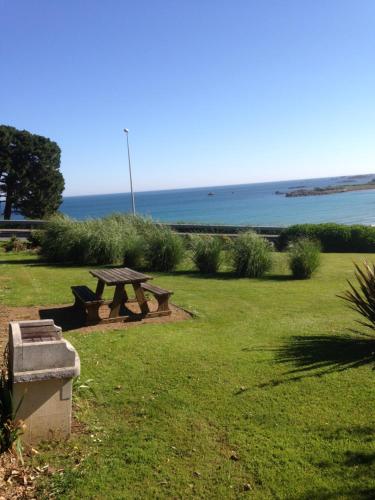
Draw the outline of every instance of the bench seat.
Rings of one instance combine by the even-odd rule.
[[[106,301],[97,298],[95,293],[85,285],[79,285],[70,287],[75,298],[75,302],[74,306],[85,309],[86,316],[86,324],[94,324],[100,322],[99,311],[99,307]]]
[[[145,291],[152,293],[157,300],[158,304],[158,308],[156,312],[152,313],[149,313],[149,316],[153,316],[170,315],[172,311],[170,310],[169,305],[169,298],[173,293],[173,292],[149,283],[141,283],[141,288]]]

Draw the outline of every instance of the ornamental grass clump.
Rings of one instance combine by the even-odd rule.
[[[191,243],[192,251],[192,258],[195,265],[202,274],[211,274],[216,273],[220,265],[222,245],[221,240],[217,237],[194,236]]]
[[[121,217],[126,217],[129,221],[131,225],[137,233],[138,234],[142,236],[145,236],[154,230],[155,226],[157,226],[157,222],[156,224],[152,219],[148,217],[144,217],[137,215],[127,215]]]
[[[41,255],[49,261],[71,263],[84,265],[123,264],[128,267],[139,268],[147,264],[150,270],[163,271],[172,270],[180,261],[183,255],[183,246],[181,238],[173,233],[169,229],[142,217],[119,214],[114,214],[104,218],[79,221],[63,216],[55,217],[49,221],[40,239]]]
[[[300,238],[292,243],[289,247],[288,253],[289,259],[289,266],[293,276],[296,279],[309,279],[318,268],[320,264],[320,253],[321,247],[318,241],[307,238]]]
[[[179,263],[182,259],[184,254],[184,249],[182,239],[176,234],[172,232],[169,228],[157,225],[153,225],[149,229],[145,236],[146,244],[145,258],[147,268],[152,271],[160,271],[165,272],[172,271]]]
[[[112,264],[120,262],[123,256],[124,240],[126,233],[127,227],[114,218],[108,217],[103,219],[94,219],[81,222],[81,232],[78,250],[75,261],[79,263],[90,265]]]
[[[250,231],[241,234],[234,240],[232,248],[233,265],[235,273],[239,276],[253,278],[261,278],[265,273],[271,269],[272,265],[272,257],[273,247],[268,241],[254,232]]]
[[[62,216],[58,216],[53,218],[49,221],[43,234],[40,239],[41,251],[41,255],[49,261],[56,262],[74,262],[78,252],[80,230],[79,223],[68,217]]]
[[[56,262],[61,262],[92,265],[109,263],[113,263],[122,256],[120,236],[116,233],[116,229],[112,223],[103,219],[94,219],[81,222],[65,217],[58,217],[51,220],[48,224],[41,242],[41,254],[48,260]]]
[[[134,233],[134,229],[130,223],[129,218],[115,215],[99,219],[91,219],[84,221],[79,221],[61,216],[51,219],[48,223],[40,242],[42,256],[51,261],[89,265],[112,264],[121,262],[124,257],[125,249],[129,240],[128,235]]]
[[[350,289],[344,292],[343,295],[339,295],[339,297],[348,302],[350,308],[359,313],[365,320],[357,320],[361,325],[371,329],[374,334],[375,326],[375,265],[364,262],[362,269],[358,264],[355,264],[355,276],[359,286],[357,289],[348,279],[348,282]]]
[[[137,233],[137,232],[134,228],[130,228],[132,229],[126,234],[123,244],[123,262],[124,266],[137,269],[141,268],[144,264],[145,244],[145,240],[143,236]]]

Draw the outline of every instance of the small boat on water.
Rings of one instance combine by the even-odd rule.
[[[210,192],[209,191],[208,196],[213,196],[216,194],[212,192]]]

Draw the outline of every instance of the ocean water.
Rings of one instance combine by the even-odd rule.
[[[374,174],[362,178],[335,177],[316,179],[223,186],[146,192],[135,193],[136,212],[162,222],[178,222],[283,226],[298,223],[310,222],[315,223],[324,222],[375,224],[375,190],[362,191],[327,195],[290,198],[275,194],[276,190],[285,192],[302,186],[308,188],[321,187],[338,184],[350,184],[367,182],[373,178]],[[74,218],[81,219],[100,217],[116,212],[126,213],[131,211],[131,198],[129,193],[65,197],[60,208],[61,212]]]

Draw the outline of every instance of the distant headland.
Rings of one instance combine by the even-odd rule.
[[[331,185],[324,187],[315,187],[311,189],[294,189],[288,192],[276,191],[275,194],[281,195],[285,195],[285,197],[293,197],[316,196],[334,194],[347,192],[367,190],[375,189],[375,177],[366,183],[356,184],[347,184]],[[356,178],[360,178],[363,176],[353,176],[349,179],[353,180]]]

